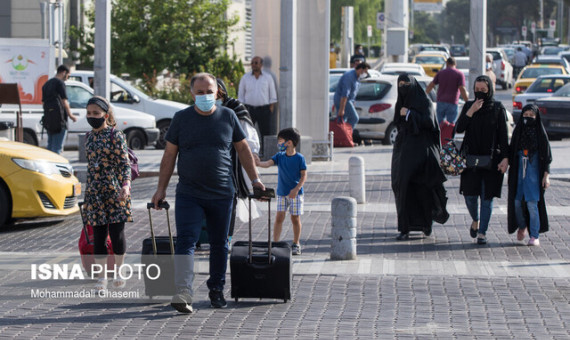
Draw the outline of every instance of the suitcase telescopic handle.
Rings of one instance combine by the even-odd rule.
[[[167,224],[168,228],[170,245],[171,251],[171,256],[174,256],[175,251],[174,249],[174,245],[169,216],[169,211],[170,207],[169,203],[165,201],[161,201],[159,204],[159,208],[164,208],[166,211]],[[157,257],[157,251],[156,240],[152,220],[151,211],[154,207],[154,203],[152,202],[147,203],[147,208],[149,216],[149,220],[153,250],[153,254]]]
[[[268,202],[268,263],[271,264],[272,262],[272,251],[271,230],[271,210],[270,206],[271,200],[271,196],[263,196],[262,198]],[[252,227],[251,208],[252,198],[261,198],[256,195],[248,195],[249,201],[249,258],[248,260],[251,265],[253,262]]]
[[[83,211],[82,206],[84,205],[84,201],[79,201],[78,204],[79,209],[83,226],[83,232],[84,232],[87,243],[87,244],[92,245],[93,243],[94,242],[90,239],[89,234],[87,230],[87,228],[84,222],[83,215]]]

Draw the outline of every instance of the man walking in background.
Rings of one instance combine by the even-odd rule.
[[[63,147],[67,132],[67,126],[68,116],[74,123],[77,119],[71,112],[67,97],[65,81],[69,78],[70,71],[68,67],[64,65],[59,65],[56,76],[45,83],[42,88],[42,100],[44,112],[41,123],[46,130],[48,135],[48,142],[47,149],[58,154],[62,154]]]
[[[426,89],[426,93],[430,93],[436,85],[438,85],[437,96],[437,115],[438,123],[441,124],[444,120],[444,119],[453,124],[457,118],[458,112],[458,102],[460,93],[464,101],[468,101],[468,95],[465,86],[465,78],[462,72],[456,69],[456,63],[455,58],[449,57],[446,62],[446,68],[438,72]]]
[[[274,113],[277,100],[277,96],[274,81],[270,74],[266,72],[262,72],[263,61],[261,57],[255,55],[251,62],[252,71],[245,74],[240,81],[239,87],[238,98],[240,102],[244,103],[251,116],[253,123],[258,125],[260,133],[261,151],[263,149],[264,136],[271,134],[271,120]]]

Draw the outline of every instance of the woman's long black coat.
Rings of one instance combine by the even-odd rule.
[[[481,194],[481,182],[484,181],[485,190],[484,197],[487,201],[495,197],[501,197],[501,190],[503,182],[504,174],[497,170],[498,165],[503,159],[508,157],[508,140],[507,117],[505,109],[503,105],[493,99],[493,87],[491,83],[489,87],[489,92],[481,109],[474,113],[472,117],[468,117],[466,113],[475,101],[470,101],[466,102],[456,123],[456,129],[457,133],[465,132],[464,139],[461,147],[463,151],[469,154],[480,155],[490,155],[493,148],[494,152],[491,170],[481,169],[466,169],[461,173],[460,188],[460,193],[467,196],[477,196]]]
[[[508,232],[513,233],[519,228],[516,220],[514,202],[516,196],[519,170],[519,162],[520,158],[518,154],[519,145],[521,137],[523,124],[521,123],[522,118],[522,113],[513,132],[509,152],[509,162],[510,166],[508,174]],[[541,121],[539,112],[536,112],[536,126],[538,138],[539,172],[541,176],[539,184],[542,184],[545,172],[550,172],[550,164],[552,160],[551,150],[547,135]],[[542,233],[549,231],[548,217],[544,197],[545,190],[541,185],[540,194],[540,199],[538,203],[538,207],[540,220],[540,227],[539,232]],[[525,217],[527,228],[529,224],[529,218],[528,213],[525,209]]]
[[[392,187],[395,197],[398,220],[398,228],[399,232],[422,231],[428,236],[431,232],[433,221],[445,223],[449,216],[446,209],[447,198],[443,183],[447,180],[439,164],[440,132],[432,105],[424,91],[414,78],[403,74],[398,80],[410,81],[411,85],[405,94],[399,87],[394,121],[398,128],[398,135],[393,149],[391,173]],[[411,110],[407,120],[399,114],[401,107],[405,107]]]

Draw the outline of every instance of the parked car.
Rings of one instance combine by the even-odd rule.
[[[546,98],[542,98],[536,101],[535,103],[539,108],[541,116],[541,120],[550,138],[557,139],[570,136],[570,114],[567,113],[570,112],[570,84],[566,84],[555,92],[552,96]]]
[[[443,68],[445,64],[448,57],[444,53],[430,52],[423,52],[413,57],[413,63],[420,64],[424,69],[425,73],[429,76],[434,77],[437,72]]]
[[[570,63],[564,58],[560,56],[556,55],[538,55],[533,59],[531,64],[541,64],[546,65],[551,64],[556,65],[560,65],[567,69],[565,70],[569,72],[570,72]]]
[[[414,63],[385,63],[380,70],[380,73],[384,74],[393,75],[399,75],[405,73],[414,76],[427,76],[422,66]]]
[[[333,109],[334,99],[334,94],[339,81],[343,74],[352,68],[336,68],[329,70],[329,113],[332,113]],[[371,78],[381,77],[381,73],[376,70],[368,69],[368,73]]]
[[[451,56],[458,57],[467,56],[467,51],[465,45],[461,44],[452,44],[450,48],[450,52]]]
[[[397,96],[397,82],[398,76],[392,75],[381,75],[380,77],[367,79],[363,81],[361,85],[355,101],[355,107],[360,119],[356,128],[362,139],[367,139],[382,140],[383,144],[391,145],[394,143],[398,132],[396,126],[392,124]],[[423,77],[415,77],[420,86],[425,89],[433,78],[425,76]],[[435,111],[435,103],[436,89],[427,95],[432,101]]]
[[[534,103],[537,100],[543,98],[552,96],[556,91],[566,84],[570,82],[570,75],[547,75],[538,77],[529,87],[525,92],[516,96],[513,102],[513,118],[517,121],[521,113],[522,108],[526,105]]]
[[[513,100],[514,101],[515,96],[526,91],[526,90],[539,76],[550,75],[564,75],[568,73],[564,67],[559,65],[547,64],[535,64],[533,65],[528,65],[521,71],[519,76],[514,85]]]
[[[158,139],[159,131],[156,127],[155,117],[141,112],[118,107],[113,105],[117,127],[125,132],[127,139],[128,146],[132,149],[144,149],[145,146],[151,145]],[[86,108],[87,102],[93,95],[93,89],[82,83],[68,80],[66,84],[68,99],[72,114],[77,117],[77,122],[68,122],[68,131],[66,139],[64,143],[64,148],[78,148],[79,135],[92,130],[86,119]],[[22,115],[24,131],[24,142],[36,146],[47,146],[47,134],[40,125],[40,121],[43,115],[43,110],[42,105],[37,104],[35,105],[22,105]],[[3,105],[0,109],[0,121],[7,121],[16,122],[16,113],[18,109],[18,105]]]
[[[57,154],[41,148],[22,143],[5,140],[0,140],[0,197],[0,228],[13,219],[60,216],[66,216],[78,212],[77,200],[81,193],[81,184],[73,173],[73,169],[68,160]]]
[[[502,48],[488,48],[485,53],[491,54],[493,58],[493,71],[496,76],[496,83],[500,85],[503,89],[507,89],[512,87],[513,77],[513,68],[509,61],[508,56]]]
[[[411,44],[409,48],[408,55],[408,59],[411,63],[415,56],[423,52],[431,52],[429,51],[444,52],[448,57],[451,55],[450,51],[446,45],[424,44]]]
[[[464,74],[466,81],[468,81],[469,77],[470,61],[469,57],[455,57],[456,63],[456,68]]]
[[[188,104],[153,98],[147,95],[130,84],[115,75],[111,75],[110,78],[111,87],[110,102],[116,106],[143,112],[151,115],[155,117],[157,126],[160,132],[159,138],[155,145],[157,149],[163,149],[166,144],[164,138],[174,114],[179,111],[188,107]],[[92,87],[94,79],[94,71],[74,71],[70,73],[70,80],[76,80]]]
[[[567,47],[555,46],[544,46],[540,51],[540,55],[554,55],[554,56],[558,55],[559,52],[567,51],[568,49]]]

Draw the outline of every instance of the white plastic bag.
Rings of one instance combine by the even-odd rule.
[[[248,222],[249,220],[249,209],[248,205],[249,200],[239,198],[237,201],[236,212],[236,218],[237,218],[242,222]],[[261,213],[254,200],[251,200],[252,207],[251,208],[251,216],[252,220],[253,220],[260,217]]]

